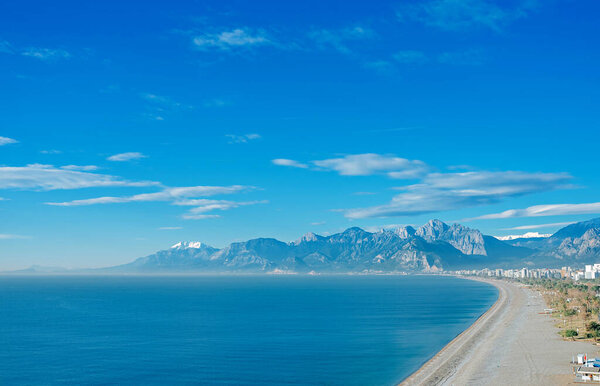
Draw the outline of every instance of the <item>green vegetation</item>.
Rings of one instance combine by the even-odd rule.
[[[570,337],[572,338],[578,336],[578,332],[576,330],[568,329],[569,330],[565,330],[563,335],[566,337]]]
[[[557,320],[557,325],[560,330],[560,334],[565,337],[579,340],[586,339],[600,341],[600,286],[598,280],[594,280],[574,282],[570,279],[545,279],[524,278],[511,280],[529,286],[541,293],[548,307],[552,309],[552,314]]]

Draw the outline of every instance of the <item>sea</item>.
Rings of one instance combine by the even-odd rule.
[[[226,385],[394,385],[407,377],[470,325],[496,301],[499,292],[490,284],[443,276],[311,276],[277,275],[249,276],[0,276],[0,385],[49,385],[132,384],[155,385],[219,384]]]

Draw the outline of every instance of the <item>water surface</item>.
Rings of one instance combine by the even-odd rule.
[[[497,289],[487,284],[448,277],[418,276],[365,276],[305,277],[285,276],[75,277],[0,277],[0,384],[257,384],[315,384],[392,385],[409,375],[486,311],[497,298]]]

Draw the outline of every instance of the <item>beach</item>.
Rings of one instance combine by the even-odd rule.
[[[555,326],[556,320],[549,315],[541,314],[545,307],[544,301],[539,293],[516,284],[498,280],[483,280],[497,287],[500,294],[495,304],[470,327],[458,336],[418,370],[400,384],[403,385],[507,385],[562,385],[574,383],[570,361],[578,353],[586,353],[590,356],[598,356],[598,347],[588,342],[565,341],[557,334],[558,330]]]

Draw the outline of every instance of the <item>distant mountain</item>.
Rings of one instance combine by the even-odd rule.
[[[180,242],[167,249],[138,259],[128,264],[100,269],[68,270],[62,268],[33,266],[27,269],[12,272],[26,274],[68,273],[167,273],[171,272],[220,273],[267,273],[271,272],[320,273],[433,272],[444,270],[492,268],[539,267],[558,267],[566,265],[578,266],[600,262],[600,218],[568,225],[549,237],[520,237],[504,240],[483,234],[478,230],[455,224],[449,225],[439,220],[432,220],[417,228],[407,226],[371,232],[355,227],[326,237],[309,232],[295,241],[287,243],[271,238],[262,238],[233,243],[222,249],[215,248],[200,242]]]
[[[495,266],[521,261],[534,253],[531,249],[510,245],[491,236],[485,236],[480,231],[457,224],[448,225],[439,220],[432,220],[417,229],[409,226],[371,232],[355,227],[333,235],[325,236],[309,233],[292,242],[287,243],[270,238],[262,238],[233,243],[224,249],[217,249],[199,242],[180,242],[170,248],[136,260],[128,264],[106,269],[112,272],[303,272],[383,272],[416,271],[434,272],[444,269],[454,269],[474,267]]]
[[[586,221],[575,223],[567,226],[561,229],[549,238],[563,240],[567,238],[575,238],[582,237],[588,230],[593,229],[600,229],[600,217]]]
[[[529,248],[535,250],[531,257],[531,261],[541,264],[558,265],[594,263],[600,261],[600,218],[595,218],[590,220],[572,224],[561,229],[549,237],[507,240],[506,243],[515,246],[520,246]]]

